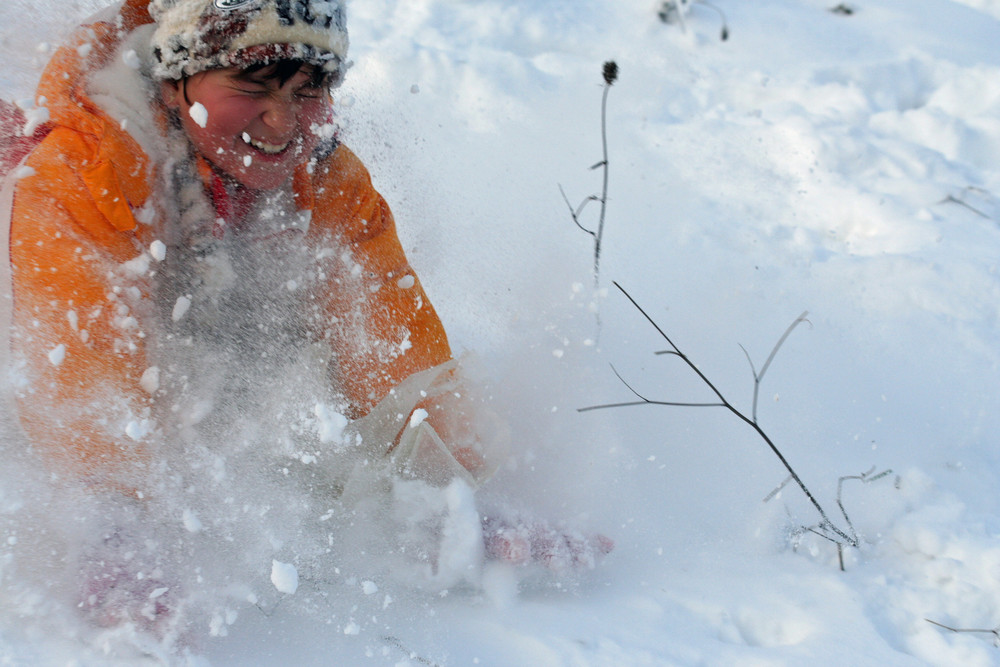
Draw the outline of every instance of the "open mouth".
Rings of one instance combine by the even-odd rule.
[[[278,155],[285,151],[291,145],[291,140],[282,144],[273,144],[257,139],[253,138],[247,133],[243,133],[241,137],[245,143],[263,153],[267,155]]]

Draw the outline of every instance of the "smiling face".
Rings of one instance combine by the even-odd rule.
[[[196,150],[217,168],[245,187],[255,190],[267,190],[279,187],[289,179],[296,167],[309,159],[319,140],[314,130],[329,120],[330,102],[328,87],[313,65],[303,64],[286,78],[278,71],[282,65],[276,63],[259,69],[226,68],[201,72],[181,81],[164,82],[162,92],[165,105],[175,110],[184,129]]]

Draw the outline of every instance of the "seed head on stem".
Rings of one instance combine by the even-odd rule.
[[[603,65],[603,77],[606,84],[610,86],[616,81],[618,74],[618,64],[614,61],[606,61]]]

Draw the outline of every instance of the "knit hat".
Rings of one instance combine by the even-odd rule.
[[[266,63],[284,59],[297,59],[316,65],[333,74],[333,83],[339,83],[345,69],[348,40],[343,0],[150,0],[149,12],[158,25],[151,39],[154,57],[153,76],[159,79],[177,79],[210,69]]]

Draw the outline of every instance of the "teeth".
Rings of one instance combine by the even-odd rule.
[[[286,142],[280,145],[272,144],[253,138],[247,133],[243,133],[242,136],[243,141],[249,145],[267,154],[271,154],[271,155],[280,153],[286,149],[290,142]]]

